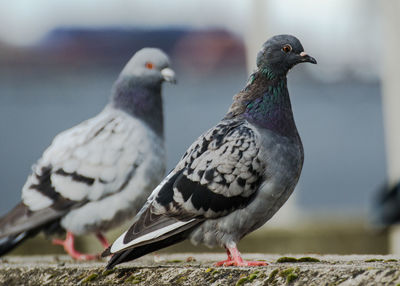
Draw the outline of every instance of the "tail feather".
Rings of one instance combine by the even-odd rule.
[[[59,220],[61,216],[66,212],[62,211],[59,211],[49,208],[33,212],[29,210],[29,208],[21,202],[12,210],[0,219],[0,256],[6,254],[27,239],[34,236],[43,230],[48,230],[52,232],[58,230]]]
[[[2,256],[6,254],[22,243],[24,241],[29,238],[34,236],[39,232],[40,232],[41,228],[37,228],[37,229],[30,230],[17,234],[11,235],[6,237],[0,238],[0,256]]]
[[[111,258],[107,264],[106,269],[110,269],[114,268],[118,264],[136,259],[145,255],[163,248],[167,247],[185,240],[192,231],[195,226],[182,232],[177,233],[174,235],[158,241],[132,248],[115,253]],[[106,249],[102,256],[107,256],[109,249]]]
[[[8,213],[0,219],[0,238],[12,235],[19,234],[26,231],[46,224],[53,221],[57,220],[69,210],[57,210],[50,207],[36,211],[30,211],[26,205],[21,202],[16,206]]]

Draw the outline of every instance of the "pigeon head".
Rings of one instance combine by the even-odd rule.
[[[111,103],[114,108],[122,110],[135,117],[140,119],[145,122],[154,130],[159,134],[163,134],[163,116],[161,90],[162,83],[165,81],[175,83],[175,72],[170,67],[169,57],[159,49],[155,48],[144,48],[135,53],[135,54],[124,67],[114,85],[112,93]]]
[[[302,45],[296,37],[289,35],[276,35],[265,42],[257,56],[257,66],[260,71],[272,78],[278,76],[285,76],[289,70],[297,64],[305,62],[316,64],[316,60],[312,57],[305,53]]]
[[[149,83],[160,83],[164,81],[175,83],[176,82],[175,75],[174,71],[169,67],[170,65],[169,59],[167,55],[159,49],[155,48],[144,48],[135,53],[135,54],[125,66],[120,74],[120,78],[126,78],[135,77]]]

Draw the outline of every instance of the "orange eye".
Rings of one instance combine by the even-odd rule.
[[[290,52],[292,49],[291,45],[287,44],[283,46],[282,50],[286,53]]]
[[[153,69],[154,68],[154,64],[151,62],[146,62],[145,67],[148,69]]]

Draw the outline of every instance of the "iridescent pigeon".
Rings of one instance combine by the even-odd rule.
[[[94,259],[99,256],[79,253],[74,247],[74,236],[90,233],[95,233],[104,247],[109,245],[102,232],[120,224],[137,213],[152,191],[163,178],[165,170],[165,158],[161,86],[164,81],[174,81],[174,72],[169,67],[169,58],[157,48],[144,48],[136,53],[124,68],[115,83],[110,101],[98,115],[57,135],[33,168],[33,172],[28,178],[22,190],[22,201],[11,211],[0,219],[0,255],[5,254],[27,238],[35,235],[41,231],[50,234],[60,231],[66,231],[66,240],[55,239],[53,243],[61,245],[73,258],[83,260]]]
[[[289,35],[279,35],[271,38],[263,46],[257,57],[257,69],[250,77],[245,88],[234,97],[233,103],[222,121],[198,138],[189,148],[177,165],[153,192],[141,210],[133,220],[133,225],[123,234],[104,252],[103,256],[113,254],[107,267],[111,268],[120,263],[131,260],[188,238],[195,244],[202,243],[210,247],[220,246],[225,248],[229,258],[216,264],[241,266],[266,265],[261,261],[243,261],[237,248],[237,243],[246,235],[260,227],[274,215],[290,196],[299,178],[303,163],[303,148],[294,120],[287,85],[286,75],[290,69],[299,63],[308,62],[316,64],[316,60],[305,53],[298,39]]]

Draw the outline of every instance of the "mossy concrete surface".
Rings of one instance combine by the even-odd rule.
[[[214,263],[225,258],[223,254],[172,254],[148,255],[131,263],[121,265],[112,270],[104,270],[105,261],[87,262],[75,262],[65,256],[7,256],[0,261],[0,285],[153,285],[264,285],[375,285],[400,285],[400,256],[383,255],[349,255],[345,256],[333,255],[284,255],[250,254],[243,255],[247,259],[266,260],[270,265],[263,267],[215,267]]]

